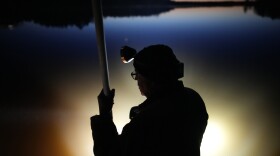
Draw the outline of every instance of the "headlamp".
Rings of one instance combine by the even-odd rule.
[[[157,61],[154,62],[154,64],[147,64],[146,62],[140,61],[139,62],[139,58],[134,64],[135,68],[137,68],[138,72],[139,72],[143,75],[161,75],[167,72],[168,71],[172,71],[167,73],[174,73],[171,75],[165,75],[165,77],[168,77],[173,76],[178,79],[184,77],[184,63],[180,62],[177,63],[179,64],[174,65],[173,63],[172,67],[161,68],[161,67],[157,65]],[[137,52],[135,49],[128,46],[123,46],[120,50],[121,59],[123,63],[130,63],[135,57],[138,53]],[[141,53],[140,51],[139,55]],[[156,68],[156,69],[154,68],[155,66]],[[171,57],[170,59],[172,59]],[[168,65],[168,62],[167,63]]]
[[[127,63],[131,62],[134,58],[135,54],[136,56],[137,51],[135,49],[128,46],[123,46],[120,51],[121,59],[123,63]]]

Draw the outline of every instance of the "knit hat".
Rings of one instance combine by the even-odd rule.
[[[180,62],[176,57],[171,48],[165,45],[159,44],[155,45],[153,45],[146,47],[137,53],[134,57],[134,59],[133,64],[136,71],[145,77],[151,80],[160,81],[171,81],[176,80],[182,77],[183,77],[183,63]]]

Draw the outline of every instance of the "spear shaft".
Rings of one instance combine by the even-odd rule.
[[[108,66],[107,55],[105,39],[103,24],[103,18],[102,9],[102,5],[101,0],[92,0],[94,20],[95,24],[96,35],[99,57],[101,71],[102,77],[103,89],[104,93],[106,96],[109,95],[110,90],[109,83],[109,75]]]

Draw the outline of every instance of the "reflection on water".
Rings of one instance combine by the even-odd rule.
[[[139,92],[135,81],[131,79],[130,74],[134,67],[128,65],[122,65],[119,55],[119,48],[126,44],[140,50],[145,46],[156,43],[163,43],[171,46],[180,60],[185,63],[185,71],[184,84],[193,88],[201,94],[205,101],[209,114],[209,127],[206,131],[202,147],[202,156],[223,156],[229,154],[236,156],[252,155],[257,156],[269,155],[267,156],[279,155],[279,133],[280,128],[277,121],[279,114],[278,77],[276,73],[279,69],[279,61],[280,19],[273,20],[256,15],[254,9],[249,9],[244,14],[244,7],[240,6],[224,7],[158,8],[157,13],[146,12],[148,16],[135,16],[134,11],[124,14],[128,9],[118,8],[118,16],[114,13],[107,13],[104,21],[109,63],[111,86],[116,89],[116,94],[114,110],[114,119],[120,132],[123,125],[129,121],[128,114],[130,107],[138,104],[145,99]],[[59,15],[57,20],[49,21],[47,16],[35,18],[22,18],[28,22],[15,22],[18,26],[9,25],[9,29],[0,29],[1,75],[1,104],[0,108],[1,134],[1,145],[7,149],[1,152],[5,155],[27,155],[32,156],[43,155],[64,156],[93,155],[91,133],[89,123],[90,116],[98,113],[96,97],[102,87],[98,61],[94,26],[91,19],[90,7],[71,19],[67,12],[60,17],[67,17],[62,22]]]

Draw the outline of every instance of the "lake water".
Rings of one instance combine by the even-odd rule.
[[[138,7],[132,8],[118,8],[110,12],[110,8],[104,8],[104,26],[110,76],[110,87],[116,89],[114,112],[114,120],[120,133],[122,128],[129,120],[128,116],[130,108],[142,102],[145,98],[141,96],[136,83],[129,75],[133,69],[132,64],[122,64],[119,53],[122,46],[127,45],[133,47],[138,51],[148,45],[161,43],[169,45],[173,49],[179,60],[185,63],[185,75],[182,79],[185,85],[194,89],[200,93],[205,102],[209,115],[209,122],[201,148],[202,156],[223,156],[227,155],[238,156],[274,156],[280,154],[279,145],[279,136],[280,127],[278,123],[279,115],[279,75],[280,29],[280,19],[273,17],[256,14],[253,8],[246,9],[242,6],[224,7],[172,7],[143,9]],[[4,129],[1,128],[1,146],[5,148],[6,155],[19,155],[88,156],[92,155],[92,142],[89,118],[93,115],[98,114],[97,97],[102,87],[96,41],[95,27],[91,16],[74,17],[66,14],[59,15],[49,12],[51,18],[47,16],[38,17],[33,14],[19,20],[14,20],[10,23],[1,24],[0,31],[1,73],[1,119]]]

